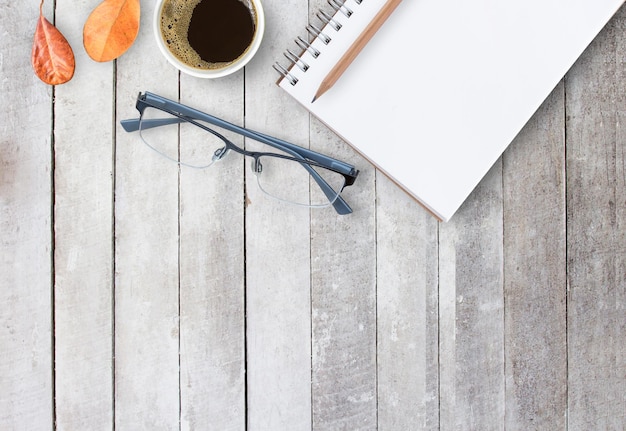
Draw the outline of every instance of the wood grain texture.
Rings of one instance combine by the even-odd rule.
[[[442,429],[469,430],[478,429],[483,430],[502,429],[505,414],[504,357],[503,238],[502,215],[502,166],[500,160],[493,167],[450,222],[440,225],[439,275],[440,279],[439,289],[440,391],[440,425]]]
[[[266,196],[261,192],[250,169],[250,161],[246,160],[245,170],[246,192],[245,220],[246,226],[246,277],[248,424],[250,430],[308,429],[311,422],[311,294],[310,209],[282,203]],[[307,146],[309,129],[308,115],[295,109],[295,103],[275,85],[276,75],[271,66],[285,45],[276,41],[286,41],[303,28],[306,22],[307,4],[294,0],[287,2],[263,2],[266,18],[266,31],[263,45],[255,57],[245,68],[245,127],[282,138],[299,145]],[[308,187],[300,187],[289,181],[301,167],[295,166],[284,170],[285,188],[300,196],[308,197]],[[245,141],[247,149],[264,148],[250,140]]]
[[[434,430],[439,429],[438,260],[438,222],[397,186],[382,174],[378,173],[376,181],[377,203],[377,370],[378,392],[378,430]]]
[[[506,427],[512,429],[539,430],[565,430],[567,413],[566,280],[565,185],[565,99],[564,86],[560,83],[503,155],[504,223],[504,264],[506,383]]]
[[[582,56],[568,75],[566,81],[567,103],[567,158],[568,280],[569,286],[568,309],[568,425],[570,430],[599,429],[623,430],[626,420],[626,318],[626,137],[622,128],[626,117],[625,63],[626,47],[623,36],[626,29],[626,15],[624,7]]]
[[[312,116],[310,124],[310,144],[312,149],[342,160],[349,160],[361,170],[355,185],[348,187],[342,195],[355,212],[346,216],[337,216],[334,211],[312,211],[311,216],[311,241],[312,377],[312,428],[316,430],[369,430],[377,428],[377,407],[378,403],[376,335],[377,331],[376,234],[375,169],[320,122]],[[319,22],[315,13],[329,4],[316,0],[309,5],[309,22]]]
[[[159,55],[152,31],[153,3],[142,3],[142,26],[134,46],[115,63],[93,63],[78,44],[76,74],[70,82],[54,89],[42,84],[31,69],[29,55],[39,5],[0,6],[7,44],[0,58],[5,109],[0,119],[0,284],[0,429],[9,431],[26,429],[211,430],[555,430],[624,429],[626,260],[625,86],[626,11],[623,7],[550,96],[450,222],[439,223],[275,85],[274,63],[321,8],[328,9],[326,1],[264,0],[268,24],[261,51],[245,69],[229,77],[211,81],[182,76]],[[136,117],[136,93],[148,90],[355,164],[362,174],[344,195],[355,212],[349,216],[288,206],[263,196],[245,159],[233,153],[206,172],[183,169],[149,150],[136,133],[125,133],[118,120]],[[56,23],[72,43],[80,38],[81,24],[99,0],[56,0]],[[53,3],[45,2],[46,17],[54,16]],[[309,186],[294,191],[310,196]]]
[[[356,212],[346,216],[337,216],[334,212],[314,211],[311,215],[311,271],[312,289],[311,296],[312,318],[312,364],[313,428],[317,430],[330,430],[341,429],[360,430],[375,429],[377,425],[376,407],[377,403],[376,364],[376,249],[375,228],[374,169],[366,167],[358,177],[359,188],[350,187],[345,193],[345,198]],[[311,148],[342,160],[356,159],[355,163],[363,167],[365,162],[317,121],[313,120],[311,127]]]
[[[115,428],[136,430],[161,429],[178,429],[180,420],[179,361],[179,289],[180,277],[179,254],[179,166],[148,149],[136,133],[127,133],[118,125],[116,130],[115,255],[116,262],[115,313]],[[158,56],[151,25],[143,25],[136,43],[117,62],[116,90],[117,119],[136,118],[138,114],[135,105],[137,92],[147,90],[174,99],[178,98],[178,72],[168,64],[163,56]],[[145,3],[141,13],[142,21],[148,23],[152,20],[154,3]]]
[[[187,430],[245,430],[245,310],[244,297],[245,269],[243,211],[244,206],[243,157],[233,152],[210,168],[202,170],[182,168],[180,174],[180,324],[181,428]],[[243,74],[237,74],[219,83],[180,75],[181,102],[237,124],[243,124],[242,106],[244,98]],[[201,130],[201,135],[185,140],[182,136],[180,147],[182,154],[206,143],[207,133]],[[241,137],[228,136],[235,144],[244,145]]]
[[[110,116],[101,114],[113,112],[113,65],[95,65],[82,50],[76,49],[76,65],[81,71],[71,82],[56,88],[55,121],[55,363],[56,380],[63,383],[56,386],[56,414],[57,428],[61,430],[86,429],[111,429],[113,425],[113,244],[111,240],[113,232],[113,163],[114,147],[113,130]],[[56,1],[56,19],[67,26],[66,36],[72,45],[80,48],[82,41],[81,27],[87,13],[77,13],[76,8],[82,11],[91,7],[88,1],[77,2]],[[82,88],[96,90],[86,99]]]
[[[3,29],[3,48],[0,56],[1,86],[3,97],[3,111],[0,117],[0,304],[0,349],[2,353],[0,360],[0,423],[4,429],[50,429],[54,416],[53,410],[52,299],[52,204],[53,192],[51,180],[52,160],[52,88],[42,83],[34,74],[30,61],[32,39],[39,11],[38,5],[32,2],[18,7],[0,6],[0,13]],[[45,4],[44,15],[53,16],[52,6]]]

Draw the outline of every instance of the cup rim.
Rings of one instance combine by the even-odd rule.
[[[187,65],[174,56],[167,47],[161,35],[160,24],[160,16],[162,7],[165,0],[159,0],[155,8],[153,19],[153,32],[159,49],[168,62],[178,70],[189,75],[201,78],[217,78],[226,76],[234,73],[242,68],[254,57],[260,46],[263,38],[265,27],[265,20],[263,8],[260,0],[249,0],[254,4],[257,17],[256,27],[252,42],[244,54],[238,59],[232,63],[220,69],[198,69]]]

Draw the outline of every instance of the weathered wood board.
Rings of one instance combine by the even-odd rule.
[[[451,221],[442,225],[275,85],[277,75],[271,66],[286,48],[296,49],[293,40],[327,3],[264,0],[267,30],[259,53],[245,69],[227,78],[210,81],[179,74],[159,53],[151,29],[155,2],[142,2],[140,34],[130,50],[115,62],[95,63],[82,48],[82,25],[99,0],[45,2],[43,10],[74,47],[77,69],[72,82],[52,88],[35,78],[29,61],[38,4],[0,4],[5,48],[0,56],[5,109],[0,119],[0,227],[2,258],[0,262],[0,428],[4,430],[127,430],[554,430],[623,429],[626,422],[626,190],[624,117],[626,110],[626,8],[619,11],[552,93]],[[258,188],[248,160],[234,153],[207,170],[188,169],[163,158],[118,125],[121,119],[136,117],[135,100],[139,91],[151,91],[245,126],[353,163],[362,171],[356,183],[344,191],[353,215],[289,206],[266,197]],[[285,187],[305,197],[311,190],[292,184],[285,169]],[[251,150],[262,147],[251,139],[235,138],[235,143]],[[190,147],[183,135],[179,143],[182,155]]]

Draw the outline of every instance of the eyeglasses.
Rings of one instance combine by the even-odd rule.
[[[120,121],[122,127],[128,132],[139,131],[142,141],[159,154],[183,166],[201,169],[211,167],[232,151],[252,158],[252,170],[256,177],[258,185],[262,192],[281,201],[313,208],[333,206],[340,215],[348,214],[353,211],[340,195],[344,188],[353,184],[360,172],[352,165],[291,143],[242,127],[157,95],[147,92],[138,94],[136,106],[141,118]],[[269,146],[268,151],[248,151],[236,145],[224,135],[230,131]],[[300,182],[305,189],[315,184],[305,196],[293,192],[302,188],[286,186]]]

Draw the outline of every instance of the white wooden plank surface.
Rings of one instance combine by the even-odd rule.
[[[237,153],[232,153],[209,169],[201,170],[182,167],[180,177],[180,210],[179,214],[180,232],[180,352],[181,428],[188,430],[204,429],[225,430],[245,430],[245,318],[244,289],[245,277],[243,209],[244,204],[243,159]],[[219,83],[186,76],[180,78],[181,102],[238,124],[243,124],[242,106],[244,97],[243,76],[238,74]],[[181,152],[192,145],[188,142],[181,141]],[[242,146],[243,139],[233,141]]]
[[[2,253],[0,303],[0,429],[258,430],[567,429],[623,429],[626,354],[624,218],[626,205],[624,163],[624,10],[612,21],[550,97],[450,223],[439,224],[274,85],[277,76],[271,67],[305,26],[326,3],[266,0],[267,30],[261,51],[245,71],[213,82],[179,75],[158,53],[152,32],[152,2],[142,2],[142,30],[131,50],[115,63],[98,64],[86,58],[81,42],[82,23],[98,0],[56,1],[57,22],[75,48],[78,68],[72,82],[52,89],[33,76],[29,61],[37,5],[0,5],[7,43],[0,60],[6,112],[0,118],[0,193]],[[206,172],[184,170],[152,153],[135,134],[126,134],[117,122],[136,115],[135,95],[147,89],[230,120],[346,160],[362,170],[358,182],[344,193],[356,213],[342,218],[331,211],[309,211],[274,202],[259,193],[247,161],[234,154]],[[44,12],[52,19],[55,4],[46,1]]]
[[[53,398],[54,394],[52,336],[52,276],[53,272],[52,211],[53,190],[52,185],[52,105],[53,89],[41,82],[33,73],[30,61],[32,38],[39,13],[38,4],[24,4],[17,8],[2,3],[0,10],[3,42],[0,56],[1,86],[3,97],[3,111],[0,117],[0,237],[1,241],[0,280],[0,350],[2,354],[0,360],[0,423],[4,429],[51,429],[54,418]],[[46,17],[53,22],[53,8],[47,3],[43,9]]]
[[[155,429],[177,429],[180,421],[179,364],[179,186],[179,170],[177,165],[153,152],[142,143],[137,133],[128,134],[118,125],[116,131],[115,256],[116,262],[115,317],[115,428],[132,430]],[[178,72],[158,53],[152,29],[153,2],[142,2],[140,34],[130,50],[117,61],[116,87],[117,119],[136,118],[135,100],[139,91],[149,90],[175,100],[178,96]]]
[[[245,208],[246,238],[247,386],[248,430],[308,429],[311,422],[311,380],[310,239],[310,210],[281,203],[262,194],[250,169],[250,160],[245,160],[246,204]],[[295,104],[273,84],[278,77],[270,65],[283,54],[284,43],[300,31],[306,23],[307,5],[302,2],[267,1],[263,3],[266,15],[266,31],[263,45],[245,71],[245,125],[251,129],[270,134],[304,146],[308,145],[308,114],[295,110]],[[295,188],[289,181],[290,172],[285,170],[285,188]],[[254,142],[246,139],[246,149],[260,148]],[[293,191],[305,197],[309,192],[307,188]]]
[[[312,383],[313,409],[312,428],[316,430],[333,430],[337,429],[368,430],[377,428],[377,416],[378,392],[376,375],[377,371],[376,254],[376,229],[375,170],[333,134],[315,118],[311,118],[311,148],[342,160],[350,160],[361,169],[357,182],[358,187],[349,186],[343,196],[355,212],[339,218],[331,212],[316,211],[311,214],[312,346]],[[309,22],[318,25],[320,21],[316,14],[321,9],[330,10],[327,3],[319,0],[309,3]],[[304,36],[305,31],[301,29],[298,33]]]
[[[568,280],[569,284],[568,307],[568,426],[569,430],[600,429],[621,430],[626,424],[626,273],[626,136],[623,131],[626,110],[625,67],[626,46],[624,39],[626,16],[624,7],[576,64],[566,80],[568,122],[567,126],[568,208]]]
[[[565,191],[565,101],[564,86],[560,83],[503,156],[504,220],[505,324],[506,428],[528,430],[565,429],[567,384],[566,311],[567,282],[566,278]]]
[[[382,174],[378,174],[376,183],[377,201],[377,332],[378,425],[379,430],[404,430],[413,429],[430,430],[439,429],[439,346],[438,303],[438,232],[437,221],[399,188]]]
[[[440,425],[442,429],[470,430],[475,429],[487,430],[502,429],[505,413],[504,370],[503,243],[502,208],[502,168],[500,160],[490,171],[453,219],[440,227],[439,273],[440,363]]]
[[[110,116],[101,113],[113,113],[113,64],[98,64],[91,60],[82,47],[82,27],[89,14],[98,2],[91,1],[71,2],[58,0],[56,4],[56,21],[65,28],[64,35],[73,47],[76,61],[76,74],[70,82],[55,89],[55,290],[55,379],[63,383],[55,387],[57,429],[111,429],[113,422],[113,262],[113,198],[113,162],[114,150],[113,129]]]
[[[331,212],[316,211],[311,214],[311,248],[312,363],[313,429],[320,430],[348,429],[353,430],[364,430],[375,429],[377,424],[376,339],[376,246],[374,169],[366,168],[359,176],[358,183],[372,185],[357,191],[351,187],[345,193],[346,199],[356,212],[348,216],[338,217]],[[311,142],[312,148],[343,160],[356,159],[356,164],[363,165],[363,160],[345,146],[318,122],[311,125]]]

